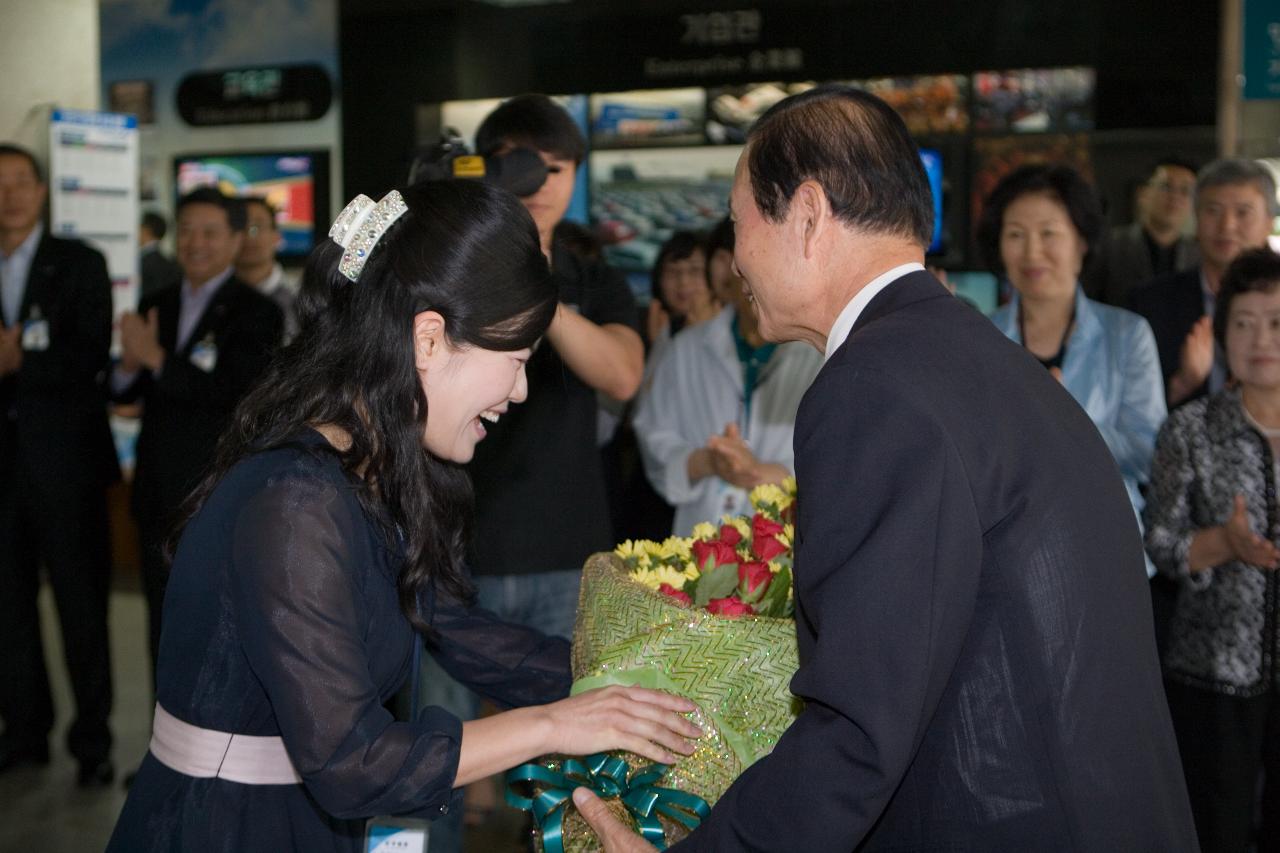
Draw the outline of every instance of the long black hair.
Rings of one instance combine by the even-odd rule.
[[[343,249],[328,239],[314,250],[308,260],[299,301],[300,332],[238,406],[231,425],[221,439],[212,469],[185,506],[184,519],[195,514],[227,471],[244,456],[291,442],[307,427],[328,423],[350,435],[351,445],[339,454],[367,514],[376,521],[389,541],[402,534],[406,556],[397,580],[401,609],[419,631],[430,630],[418,611],[421,594],[434,582],[464,600],[472,594],[462,563],[469,531],[474,493],[464,467],[431,455],[422,444],[429,409],[413,356],[412,324],[416,313],[431,309],[442,315],[449,344],[509,352],[531,346],[546,332],[556,308],[557,295],[532,217],[512,194],[477,182],[448,180],[420,184],[400,190],[408,209],[380,238],[355,283],[337,270]]]

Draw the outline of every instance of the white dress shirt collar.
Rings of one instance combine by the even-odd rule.
[[[857,292],[838,316],[827,338],[824,360],[828,360],[845,341],[851,332],[859,316],[872,299],[893,282],[911,272],[924,271],[924,266],[916,261],[895,267],[878,276]]]

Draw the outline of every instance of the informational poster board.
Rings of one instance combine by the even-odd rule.
[[[133,115],[86,111],[56,110],[51,113],[49,166],[50,228],[55,235],[80,239],[104,253],[113,285],[114,318],[136,306],[138,285],[138,225],[139,221],[138,174],[139,155],[137,121]]]

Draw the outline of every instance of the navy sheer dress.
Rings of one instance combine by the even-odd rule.
[[[461,721],[441,709],[428,707],[414,722],[397,722],[384,707],[408,675],[416,635],[400,610],[395,581],[400,555],[362,510],[351,481],[322,435],[308,430],[295,444],[246,457],[224,477],[182,535],[167,591],[158,668],[158,702],[176,718],[204,728],[249,735],[281,736],[303,785],[251,785],[182,775],[146,754],[108,847],[109,851],[355,851],[361,848],[366,817],[383,814],[436,817],[451,806],[461,738]],[[568,644],[441,597],[427,603],[429,620],[438,633],[431,652],[451,675],[504,706],[539,704],[567,696],[570,683]]]

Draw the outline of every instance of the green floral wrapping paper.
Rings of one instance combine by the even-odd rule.
[[[771,751],[800,708],[787,687],[798,666],[794,623],[791,619],[756,617],[728,618],[685,606],[629,578],[621,561],[613,553],[592,555],[584,567],[572,653],[574,693],[611,684],[636,685],[667,690],[691,698],[701,709],[689,717],[705,731],[694,753],[674,764],[656,785],[693,793],[712,805],[748,766]],[[582,853],[601,849],[593,833],[567,802],[562,837],[565,853]],[[661,817],[668,845],[687,834],[687,830],[677,822]],[[615,752],[635,773],[651,762],[630,753]],[[563,761],[550,759],[544,764],[558,769]],[[610,805],[621,814],[626,810],[616,800]]]

